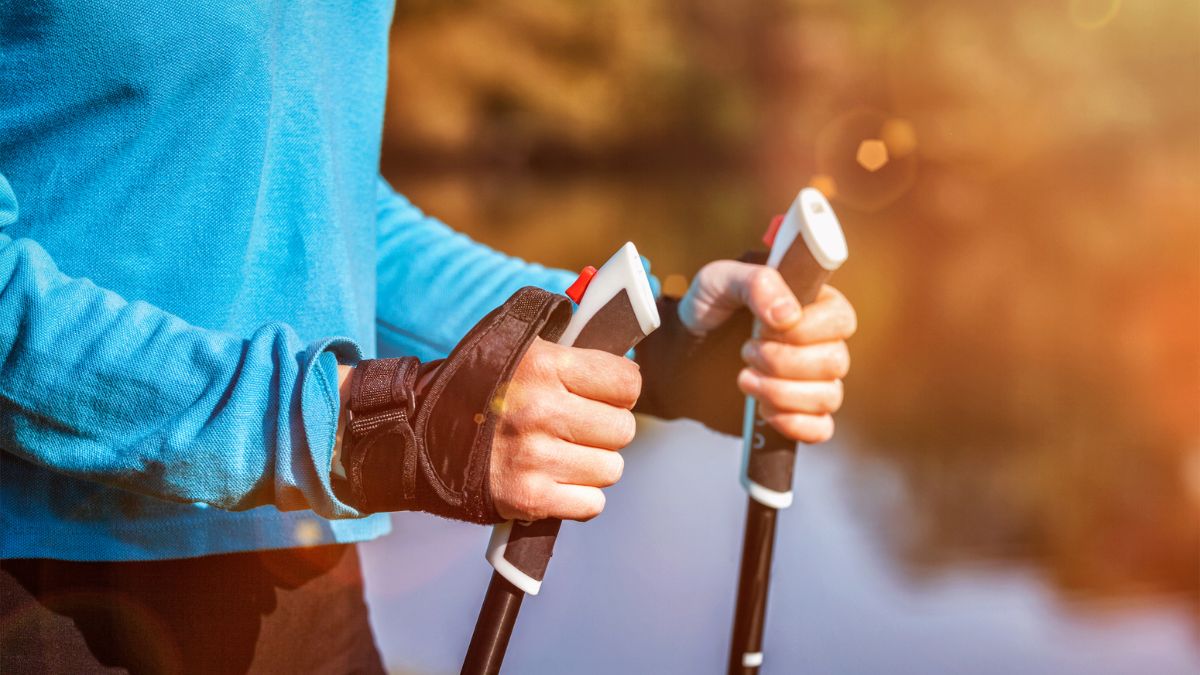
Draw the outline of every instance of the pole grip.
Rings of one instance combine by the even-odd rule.
[[[744,459],[742,482],[750,497],[763,505],[778,509],[790,506],[792,499],[792,480],[796,451],[796,442],[779,433],[759,415],[757,401],[752,397],[747,397],[743,431]],[[805,245],[793,245],[780,262],[779,271],[802,305],[807,306],[813,302],[832,272],[820,265]],[[755,335],[762,329],[756,322]]]

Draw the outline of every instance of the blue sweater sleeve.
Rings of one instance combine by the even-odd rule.
[[[477,321],[523,286],[538,286],[554,292],[563,292],[576,276],[563,270],[551,269],[502,254],[451,229],[437,219],[427,216],[380,177],[377,192],[378,223],[377,246],[377,322],[381,356],[406,354],[428,359],[444,357]]]
[[[334,497],[328,472],[338,412],[335,352],[350,360],[357,358],[357,346],[341,338],[304,346],[288,325],[264,325],[247,338],[201,329],[144,302],[129,302],[87,280],[65,276],[42,247],[29,239],[14,239],[0,231],[0,442],[4,450],[49,469],[171,501],[205,503],[233,511],[271,504],[287,510],[309,508],[329,518],[360,515]],[[8,183],[0,175],[0,230],[16,221],[16,202]]]

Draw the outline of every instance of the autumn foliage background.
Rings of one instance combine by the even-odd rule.
[[[1187,2],[1138,3],[1109,0],[758,2],[623,0],[589,3],[551,0],[400,1],[394,30],[383,170],[396,185],[427,210],[486,243],[543,262],[577,269],[632,238],[675,293],[704,262],[752,247],[771,214],[785,209],[799,187],[812,183],[829,194],[848,234],[852,259],[835,280],[859,308],[861,324],[840,432],[862,467],[861,511],[906,572],[917,577],[964,562],[996,561],[1036,568],[1067,598],[1115,600],[1148,597],[1200,608],[1200,5]],[[915,501],[898,506],[870,483],[871,465],[898,465]],[[872,172],[858,160],[863,141],[883,141],[888,161]]]

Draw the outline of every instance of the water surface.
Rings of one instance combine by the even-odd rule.
[[[942,673],[1082,675],[1200,673],[1200,656],[1194,624],[1184,602],[1161,597],[1130,601],[1062,598],[1036,569],[978,561],[914,579],[899,567],[862,516],[854,493],[866,484],[900,508],[908,498],[899,479],[885,465],[859,466],[836,444],[803,451],[797,465],[797,504],[781,516],[763,673]],[[745,497],[737,483],[738,442],[688,422],[666,424],[642,418],[639,440],[629,448],[626,478],[610,492],[606,513],[588,524],[565,524],[541,595],[526,599],[506,660],[507,673],[720,673],[724,668]],[[483,558],[487,537],[485,529],[414,514],[395,515],[395,533],[363,547],[373,626],[389,667],[405,672],[452,673],[459,668],[491,570]]]

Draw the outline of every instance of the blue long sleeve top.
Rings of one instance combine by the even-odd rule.
[[[366,355],[443,356],[477,320],[520,286],[532,284],[560,291],[573,276],[501,255],[425,216],[378,176],[391,3],[386,0],[241,1],[127,0],[92,2],[0,0],[0,423],[0,556],[86,560],[156,559],[368,539],[388,531],[387,516],[362,516],[330,491],[329,467],[337,416],[336,365]]]

